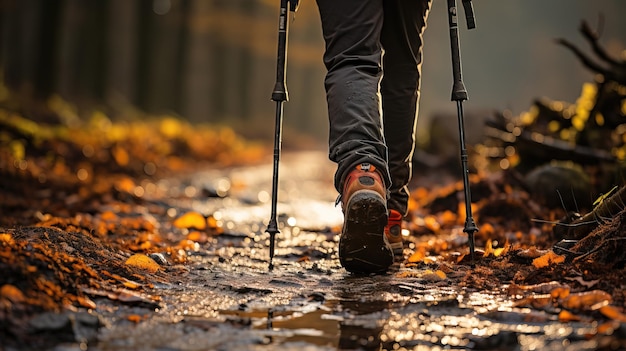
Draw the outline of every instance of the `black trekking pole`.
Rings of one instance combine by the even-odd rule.
[[[271,211],[271,215],[266,232],[270,234],[270,252],[269,269],[273,270],[273,259],[275,248],[275,236],[279,231],[277,221],[278,177],[279,161],[282,137],[283,103],[288,100],[288,94],[286,84],[286,61],[287,43],[289,20],[289,11],[296,13],[298,5],[298,0],[281,0],[279,16],[278,45],[277,63],[276,80],[271,99],[276,102],[276,108],[275,129],[272,188]]]
[[[464,230],[468,235],[470,254],[472,262],[474,261],[474,253],[475,249],[474,238],[474,233],[478,231],[472,215],[470,186],[469,181],[468,156],[465,144],[464,135],[463,101],[468,99],[467,93],[462,79],[457,18],[456,0],[448,0],[448,14],[450,33],[452,63],[453,75],[454,80],[451,100],[457,102],[457,111],[459,128],[460,144],[460,153],[463,172],[464,191],[466,211],[466,218]],[[469,29],[475,28],[475,22],[471,0],[462,0],[463,5],[466,17],[467,27]]]

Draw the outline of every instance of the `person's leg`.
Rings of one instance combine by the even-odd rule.
[[[387,190],[390,179],[387,164],[387,151],[383,135],[379,91],[379,85],[382,73],[380,35],[383,23],[383,0],[317,0],[326,47],[324,62],[328,71],[325,81],[330,125],[329,156],[338,165],[335,177],[335,186],[340,194],[345,219],[339,243],[339,256],[341,264],[349,271],[357,273],[385,272],[393,262],[393,254],[383,232],[388,221]]]
[[[366,162],[372,164],[380,171],[387,187],[390,183],[387,162],[387,152],[382,131],[380,108],[379,85],[382,74],[380,37],[383,21],[383,0],[368,1],[362,0],[317,0],[325,43],[324,63],[328,71],[325,81],[330,126],[329,141],[329,158],[338,164],[334,183],[338,192],[342,193],[345,178],[355,165]]]
[[[388,163],[391,176],[389,208],[400,212],[404,217],[407,213],[407,206],[409,195],[408,184],[412,175],[412,159],[415,146],[415,135],[419,98],[419,87],[421,74],[422,52],[422,35],[426,25],[426,21],[431,4],[431,0],[384,0],[384,21],[381,37],[382,46],[384,50],[383,61],[384,76],[381,83],[384,135],[388,149]]]

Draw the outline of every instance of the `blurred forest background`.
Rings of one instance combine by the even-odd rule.
[[[274,105],[270,98],[275,78],[279,0],[0,0],[0,78],[6,86],[26,97],[45,100],[51,96],[59,96],[82,109],[101,105],[105,111],[122,111],[130,107],[154,114],[175,114],[191,121],[228,125],[249,137],[270,139],[273,133]],[[580,95],[581,84],[594,78],[569,51],[555,44],[556,38],[566,38],[584,49],[588,48],[578,31],[581,20],[586,20],[601,33],[601,41],[612,55],[624,57],[626,45],[626,0],[473,0],[478,29],[467,31],[462,15],[460,28],[463,72],[470,99],[466,106],[470,116],[479,116],[491,110],[510,109],[514,114],[526,110],[534,98],[543,96],[573,102]],[[322,61],[323,43],[318,12],[314,0],[303,0],[290,28],[287,78],[290,100],[285,107],[285,129],[307,134],[324,146],[327,134],[327,116],[323,82],[325,71]],[[419,132],[423,140],[427,139],[428,123],[435,115],[455,114],[455,105],[450,101],[451,71],[446,4],[444,0],[434,0],[425,40]],[[476,129],[470,121],[470,135]]]

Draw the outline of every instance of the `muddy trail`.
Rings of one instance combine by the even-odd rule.
[[[555,212],[544,212],[523,192],[505,187],[507,176],[500,174],[473,179],[480,231],[477,235],[478,255],[473,263],[467,255],[467,236],[462,231],[461,183],[431,175],[416,178],[416,184],[430,184],[429,188],[415,185],[412,192],[411,217],[405,224],[405,256],[387,275],[353,276],[341,267],[336,253],[342,218],[331,183],[333,168],[324,152],[285,153],[281,165],[277,246],[273,270],[268,270],[269,236],[265,231],[270,211],[271,163],[259,162],[252,166],[201,167],[160,178],[113,176],[84,188],[57,182],[31,188],[33,183],[16,172],[3,187],[3,217],[0,232],[0,265],[3,272],[0,291],[1,349],[6,350],[258,350],[420,350],[443,349],[523,350],[613,350],[626,348],[624,265],[570,259],[552,247]],[[550,223],[536,223],[532,219],[543,219]]]

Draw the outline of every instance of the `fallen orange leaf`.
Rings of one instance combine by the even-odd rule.
[[[14,303],[24,302],[25,298],[21,290],[13,285],[9,284],[4,284],[0,289],[0,298],[4,298]]]
[[[484,257],[488,257],[489,255],[494,253],[493,246],[492,248],[492,243],[491,239],[489,239],[486,244],[485,249],[483,256]]]
[[[135,323],[138,323],[143,319],[142,316],[136,315],[138,314],[132,314],[127,317],[128,320]]]
[[[96,309],[97,306],[95,302],[90,299],[86,297],[84,297],[78,296],[77,299],[78,303],[83,307],[91,309]]]
[[[489,223],[483,223],[482,225],[481,223],[480,231],[483,235],[487,237],[491,237],[494,234],[495,230],[493,226]]]
[[[178,246],[184,250],[191,251],[198,251],[199,249],[199,244],[192,240],[186,239],[184,239],[179,242]]]
[[[128,165],[130,158],[128,152],[123,148],[119,146],[114,146],[116,147],[112,148],[111,152],[117,164],[121,166],[125,166]]]
[[[563,310],[559,313],[558,318],[560,322],[580,321],[582,319],[578,316],[577,316],[566,310]]]
[[[606,317],[619,322],[626,323],[626,315],[620,311],[617,307],[610,305],[606,305],[601,307],[599,311]]]
[[[551,297],[555,299],[563,299],[567,297],[570,293],[570,288],[568,287],[558,287],[549,292],[551,296]]]
[[[531,307],[537,309],[545,309],[548,307],[552,306],[553,302],[551,296],[546,294],[536,295],[524,298],[515,302],[514,306],[519,307]]]
[[[206,220],[209,227],[210,228],[217,228],[219,227],[218,222],[211,214]]]
[[[443,271],[439,270],[435,271],[430,270],[426,270],[422,272],[416,271],[406,271],[397,273],[395,277],[402,278],[420,278],[426,280],[435,282],[445,280],[447,276]]]
[[[206,229],[207,225],[207,221],[203,215],[195,211],[191,211],[186,213],[180,217],[176,219],[173,223],[175,227],[182,228],[193,228],[198,230],[202,230]]]
[[[508,253],[510,249],[511,245],[507,239],[503,247],[502,248],[498,248],[494,250],[494,256],[497,257],[502,256]]]
[[[597,306],[597,304],[609,304],[612,300],[611,295],[603,291],[599,290],[592,291],[577,293],[573,293],[567,296],[562,302],[562,306],[569,309],[585,309],[590,310],[593,306]]]
[[[127,259],[125,263],[127,265],[145,270],[153,273],[157,272],[161,268],[158,263],[157,263],[151,258],[143,254],[135,254]]]
[[[467,254],[461,254],[457,257],[456,262],[458,263],[462,262],[462,261],[466,255]]]
[[[424,246],[419,246],[413,254],[408,258],[408,262],[413,263],[419,262],[423,260],[426,256],[426,251]]]
[[[124,286],[130,289],[137,289],[141,287],[142,285],[139,283],[132,281],[128,280],[124,280],[122,283]]]
[[[561,263],[565,261],[565,256],[562,256],[557,254],[552,251],[549,251],[549,252],[541,256],[534,259],[532,263],[534,267],[539,268],[543,268],[550,265],[555,264]]]
[[[202,232],[196,231],[192,231],[187,235],[187,239],[190,240],[197,242],[201,244],[207,242],[208,238],[206,234]]]
[[[3,243],[9,245],[13,245],[14,243],[14,241],[11,234],[7,233],[4,233],[0,234],[0,243]]]
[[[608,335],[612,334],[615,330],[615,329],[619,328],[619,323],[615,321],[609,321],[607,322],[602,324],[598,326],[596,330],[598,334],[603,334]]]
[[[443,277],[435,272],[431,272],[423,274],[421,278],[427,281],[434,282],[441,281],[445,279],[445,273]]]
[[[419,273],[415,271],[403,271],[405,272],[400,272],[396,274],[396,277],[401,278],[411,278],[420,277],[420,273]]]
[[[440,231],[441,227],[437,220],[434,216],[429,216],[424,217],[424,226],[430,231],[435,234],[436,234]]]
[[[128,193],[132,193],[133,189],[135,188],[135,184],[133,180],[132,179],[128,177],[124,177],[116,182],[115,187],[120,191],[126,192]]]
[[[456,223],[457,219],[457,215],[451,211],[449,210],[445,210],[440,216],[440,220],[443,225],[452,225]]]
[[[111,211],[106,211],[101,214],[101,219],[106,221],[115,220],[117,219],[117,215]]]

